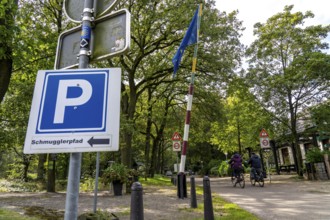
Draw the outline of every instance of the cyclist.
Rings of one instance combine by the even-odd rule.
[[[239,174],[243,168],[242,165],[242,159],[240,155],[236,152],[232,157],[228,163],[230,164],[233,171],[232,172],[232,180],[234,176],[237,178],[239,177]]]
[[[259,173],[257,174],[262,175],[262,173],[261,160],[259,156],[253,152],[250,159],[249,158],[248,164],[252,165],[251,166],[251,178],[254,179],[256,178],[256,173]]]

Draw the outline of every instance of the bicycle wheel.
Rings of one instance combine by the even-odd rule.
[[[237,179],[236,177],[231,177],[231,180],[233,187],[236,187],[236,183]]]
[[[264,187],[264,178],[262,177],[261,176],[258,182],[260,187]]]
[[[244,188],[245,187],[245,183],[244,174],[242,173],[240,173],[239,178],[239,184],[241,188]]]
[[[250,177],[250,181],[252,186],[255,186],[256,181],[255,178],[254,179],[251,175]]]

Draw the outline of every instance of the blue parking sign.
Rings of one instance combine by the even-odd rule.
[[[118,67],[109,69],[86,69],[64,70],[43,70],[38,72],[34,93],[30,114],[29,123],[24,146],[24,153],[47,153],[80,152],[115,151],[119,149],[119,134],[121,71]]]
[[[46,72],[45,75],[40,108],[38,118],[38,122],[36,130],[37,133],[72,132],[104,131],[106,125],[105,121],[106,117],[107,96],[109,71],[95,72],[86,71],[82,73],[72,73],[68,72],[62,73]]]

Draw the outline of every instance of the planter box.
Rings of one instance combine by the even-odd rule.
[[[112,182],[113,188],[113,192],[115,196],[120,196],[122,195],[123,187],[123,183],[119,181],[114,181]]]

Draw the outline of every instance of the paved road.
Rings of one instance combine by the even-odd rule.
[[[292,179],[292,176],[286,175],[282,175],[278,176],[272,176],[272,183],[267,178],[264,187],[255,186],[254,188],[248,181],[244,189],[238,187],[234,188],[231,183],[229,178],[211,178],[211,192],[218,194],[225,199],[237,204],[244,209],[256,215],[264,220],[314,220],[330,220],[330,181],[300,181]],[[196,179],[196,184],[199,185],[202,179]]]

